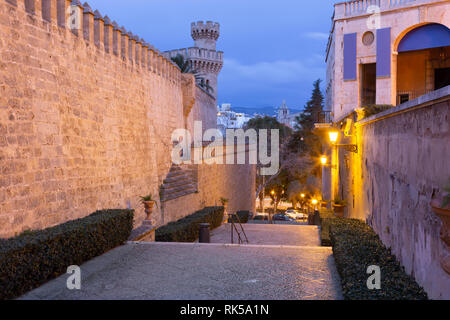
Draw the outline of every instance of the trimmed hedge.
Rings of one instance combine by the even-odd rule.
[[[337,218],[328,220],[330,227],[330,237],[337,268],[341,278],[344,298],[350,300],[423,300],[427,299],[427,295],[411,276],[407,275],[390,250],[385,247],[375,232],[366,224],[360,220]],[[367,274],[367,268],[372,265],[381,267],[381,290],[369,290],[367,287],[367,279],[371,276]]]
[[[221,226],[224,218],[224,207],[207,207],[175,222],[170,223],[157,229],[155,237],[157,242],[193,242],[197,240],[199,236],[199,224],[204,223],[209,223],[211,230]]]
[[[330,229],[331,219],[329,218],[322,218],[321,221],[321,230],[320,228],[321,244],[322,246],[326,246],[328,247],[332,246],[331,240],[330,237]]]
[[[62,274],[67,272],[67,267],[73,265],[79,265],[116,247],[123,244],[129,237],[133,227],[134,210],[105,210],[96,212],[87,217],[67,222],[57,226],[43,230],[26,232],[16,237],[0,241],[0,300],[16,298],[29,291]]]
[[[239,211],[236,213],[239,218],[239,221],[243,224],[244,224],[248,223],[250,215],[250,212],[248,211]],[[228,218],[228,219],[229,224],[233,218],[233,222],[238,223],[238,219],[234,216],[233,214],[231,218]]]

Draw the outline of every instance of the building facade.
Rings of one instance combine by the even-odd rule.
[[[326,83],[326,108],[333,111],[335,120],[340,120],[358,108],[375,104],[382,104],[395,106],[424,94],[449,85],[450,61],[449,35],[450,19],[450,2],[446,0],[421,0],[405,1],[383,0],[360,0],[358,1],[349,1],[336,4],[326,55],[327,68]]]
[[[384,0],[359,0],[336,3],[326,55],[327,70],[326,97],[326,110],[332,114],[332,118],[316,125],[317,130],[336,133],[334,141],[325,146],[323,153],[331,160],[323,168],[322,197],[326,200],[342,200],[346,203],[345,216],[366,221],[380,237],[384,244],[391,249],[409,274],[415,277],[432,299],[450,299],[450,244],[448,224],[437,215],[430,204],[437,196],[441,195],[450,177],[450,127],[448,122],[450,103],[450,0],[414,0],[406,1]],[[364,107],[382,104],[382,112],[372,115],[365,114]]]
[[[232,111],[231,104],[223,104],[220,106],[218,106],[217,123],[217,127],[221,132],[225,136],[227,129],[239,129],[244,128],[245,125],[251,120],[250,116],[244,113],[240,113]]]
[[[291,113],[291,112],[286,103],[286,101],[283,101],[281,106],[277,109],[276,115],[277,121],[291,128],[292,129],[295,127],[296,123],[296,118],[302,113]]]

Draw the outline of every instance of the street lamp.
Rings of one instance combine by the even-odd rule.
[[[301,194],[301,198],[305,198],[306,195],[303,193]]]
[[[325,155],[320,158],[322,165],[326,166],[324,165],[326,165],[328,160],[326,156]]]
[[[351,152],[358,153],[358,146],[355,144],[336,144],[336,143],[338,140],[339,136],[339,132],[335,131],[330,131],[329,134],[329,138],[331,143],[337,147],[342,147],[348,151]]]
[[[337,131],[330,131],[329,134],[330,142],[334,144],[337,142],[339,134]]]

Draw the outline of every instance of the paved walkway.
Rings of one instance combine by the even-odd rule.
[[[320,246],[320,238],[318,226],[300,225],[272,224],[244,224],[244,229],[249,241],[249,244],[258,245],[277,245],[300,246]],[[231,224],[226,224],[221,227],[211,232],[211,243],[231,243]],[[234,232],[234,243],[238,243],[238,238],[236,232]],[[239,226],[237,225],[238,230],[240,230]]]
[[[250,241],[256,244],[244,246],[224,244],[208,244],[128,243],[88,262],[81,266],[82,278],[82,289],[71,291],[66,288],[66,282],[68,275],[64,275],[25,295],[21,299],[64,299],[152,299],[197,300],[287,300],[310,299],[342,299],[341,291],[338,277],[330,248],[317,246],[318,240],[318,231],[316,227],[298,226],[264,226],[265,230],[261,229],[261,225],[251,226],[247,225]],[[219,230],[213,237],[218,242],[223,232]]]

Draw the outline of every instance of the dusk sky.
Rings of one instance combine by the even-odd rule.
[[[293,0],[117,0],[92,0],[88,2],[93,10],[98,9],[102,15],[106,14],[120,25],[149,42],[162,51],[193,46],[193,41],[190,35],[190,22],[202,20],[210,20],[221,23],[221,33],[218,43],[218,50],[224,51],[224,67],[219,78],[218,103],[230,103],[235,107],[258,107],[279,106],[283,99],[287,101],[288,107],[301,110],[310,96],[313,81],[319,78],[325,80],[325,66],[324,55],[333,12],[333,4],[336,0],[305,1]]]

